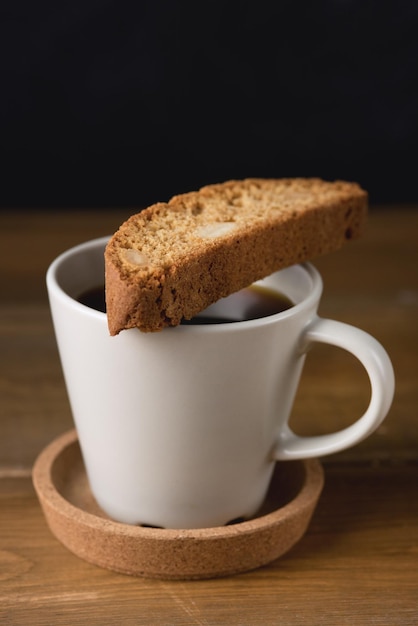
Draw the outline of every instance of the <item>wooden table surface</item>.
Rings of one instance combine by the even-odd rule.
[[[373,334],[386,348],[393,362],[397,383],[395,399],[387,419],[369,439],[352,449],[323,459],[326,485],[307,533],[297,545],[282,558],[259,570],[223,579],[189,582],[169,582],[124,576],[90,565],[67,551],[49,532],[31,483],[31,467],[38,453],[54,438],[73,427],[48,308],[44,280],[45,270],[54,257],[69,246],[113,232],[132,211],[3,211],[0,216],[0,624],[94,625],[269,625],[276,624],[404,626],[418,623],[418,207],[372,207],[366,235],[337,253],[314,261],[324,278],[325,289],[320,314],[354,324]],[[368,402],[369,384],[361,367],[348,353],[320,345],[309,354],[291,422],[295,429],[305,434],[341,428],[360,415]]]

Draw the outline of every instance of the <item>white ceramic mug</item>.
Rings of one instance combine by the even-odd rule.
[[[322,456],[340,451],[360,442],[377,428],[388,412],[394,394],[394,376],[390,360],[381,345],[367,333],[344,323],[318,318],[317,310],[322,290],[322,279],[311,264],[296,265],[272,275],[259,283],[286,295],[296,304],[284,312],[259,319],[229,323],[180,326],[157,333],[143,333],[136,329],[124,331],[114,338],[109,336],[105,314],[79,303],[76,298],[85,290],[104,283],[103,254],[107,238],[100,238],[80,245],[62,254],[51,265],[47,274],[47,284],[57,341],[76,428],[92,492],[99,504],[113,519],[127,523],[176,528],[192,528],[224,525],[233,519],[252,516],[263,502],[276,461]],[[316,341],[344,348],[356,356],[367,370],[371,384],[371,399],[365,414],[344,430],[323,436],[298,437],[289,429],[288,421],[307,350]],[[225,299],[215,306],[224,308]]]

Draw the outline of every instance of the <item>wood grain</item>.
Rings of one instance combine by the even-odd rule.
[[[372,209],[366,235],[339,252],[314,262],[323,275],[325,289],[320,314],[354,324],[373,334],[385,346],[393,361],[397,382],[396,396],[389,416],[374,435],[351,450],[324,459],[325,488],[307,534],[286,556],[255,572],[217,580],[186,582],[163,582],[123,576],[89,565],[69,552],[50,535],[31,484],[30,469],[36,456],[54,437],[73,427],[48,309],[44,278],[48,264],[60,251],[87,239],[112,232],[131,211],[76,212],[10,211],[0,215],[0,623],[10,625],[39,624],[226,625],[266,626],[276,624],[411,626],[418,623],[418,318],[418,211],[413,208],[389,207]],[[368,382],[358,362],[340,350],[317,347],[309,354],[291,422],[302,433],[323,432],[341,427],[357,417],[368,401]]]

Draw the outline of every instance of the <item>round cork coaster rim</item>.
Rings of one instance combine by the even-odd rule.
[[[79,445],[76,430],[71,430],[55,439],[40,453],[33,467],[33,483],[51,533],[73,553],[91,563],[117,572],[151,578],[172,579],[194,579],[218,577],[247,571],[268,563],[285,553],[299,541],[306,531],[322,490],[324,482],[323,467],[317,459],[310,459],[294,462],[300,464],[304,472],[303,483],[294,498],[274,511],[237,524],[219,527],[192,529],[163,529],[127,525],[92,513],[71,503],[62,495],[57,487],[53,469],[62,454],[70,448]],[[125,559],[118,555],[121,540],[136,555]],[[236,559],[237,548],[245,553],[242,559]],[[183,555],[178,563],[174,557],[180,550]],[[227,550],[235,544],[234,551]],[[216,556],[216,550],[220,547],[221,551]],[[213,555],[208,554],[213,547]]]

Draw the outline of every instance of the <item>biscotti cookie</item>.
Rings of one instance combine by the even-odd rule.
[[[143,331],[158,331],[165,327],[178,325],[183,318],[189,319],[219,299],[241,289],[279,269],[337,250],[348,240],[359,236],[367,214],[367,193],[354,183],[297,178],[293,179],[249,179],[206,186],[198,191],[175,196],[167,203],[158,203],[129,218],[110,239],[105,254],[107,315],[110,334],[115,335],[124,329],[136,327]]]

